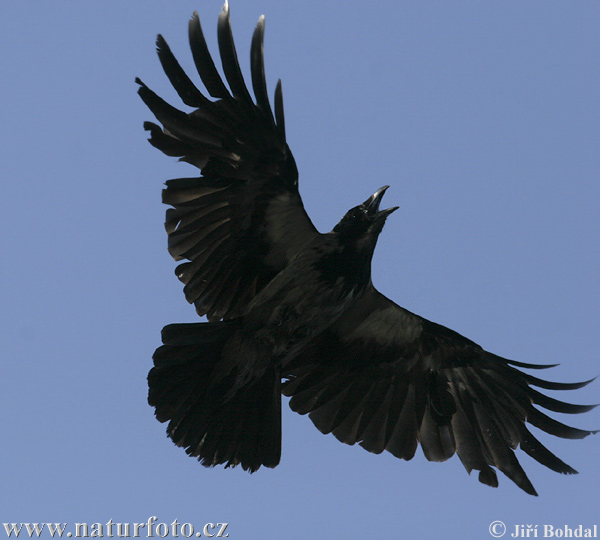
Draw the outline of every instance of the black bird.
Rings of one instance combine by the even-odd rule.
[[[582,413],[594,407],[565,403],[540,393],[537,389],[576,390],[591,382],[563,383],[545,381],[516,368],[543,369],[553,366],[522,363],[495,356],[456,332],[411,313],[377,292],[371,281],[371,261],[377,240],[388,216],[398,207],[379,210],[386,185],[346,214],[330,233],[319,234],[306,214],[298,190],[298,171],[286,141],[281,82],[277,82],[273,114],[266,89],[263,58],[264,17],[260,18],[251,43],[251,79],[256,102],[249,93],[239,68],[226,2],[218,21],[218,45],[228,89],[215,67],[205,41],[197,13],[189,22],[189,39],[195,65],[211,100],[198,90],[179,65],[162,36],[157,37],[158,56],[169,79],[184,103],[195,110],[186,114],[166,103],[137,78],[140,96],[163,126],[145,122],[153,147],[198,167],[202,176],[169,180],[163,193],[163,202],[171,206],[166,215],[169,253],[182,262],[175,272],[184,285],[185,297],[209,323],[166,325],[149,374],[149,400],[160,422],[168,422],[167,436],[206,466],[240,466],[254,473],[260,466],[275,467],[281,459],[281,393],[289,397],[292,410],[308,415],[319,430],[351,445],[357,443],[370,452],[388,451],[400,459],[411,460],[419,443],[428,461],[444,461],[457,453],[467,471],[478,470],[481,483],[497,487],[496,467],[529,494],[537,494],[513,452],[518,446],[538,462],[559,473],[577,473],[542,445],[529,431],[527,423],[557,437],[580,439],[593,432],[570,427],[547,416],[538,407],[561,413]]]

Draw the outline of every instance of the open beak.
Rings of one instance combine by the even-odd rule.
[[[384,194],[389,187],[390,186],[386,185],[377,190],[369,199],[362,204],[367,208],[367,213],[371,215],[376,215],[377,219],[385,218],[399,208],[398,206],[383,210],[379,211],[380,204]]]

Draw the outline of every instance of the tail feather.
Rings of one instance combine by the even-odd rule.
[[[279,368],[272,363],[254,380],[241,385],[236,375],[238,370],[223,370],[223,348],[239,327],[238,320],[216,323],[176,324],[164,327],[162,334],[163,344],[154,354],[154,367],[148,375],[149,391],[148,402],[154,407],[157,420],[168,423],[167,434],[176,445],[183,447],[190,456],[197,457],[204,466],[224,464],[228,467],[239,465],[252,473],[262,466],[274,467],[279,463],[281,448],[281,394]],[[254,359],[238,358],[235,362],[244,363]]]
[[[262,465],[273,468],[279,464],[281,451],[281,419],[279,375],[274,367],[254,384],[244,387],[236,393],[233,399],[220,406],[214,408],[203,426],[203,438],[198,445],[186,448],[189,455],[198,457],[203,465],[208,466],[223,464],[228,468],[240,464],[245,471],[254,472]]]

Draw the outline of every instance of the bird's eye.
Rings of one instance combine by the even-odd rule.
[[[348,221],[355,221],[365,219],[363,218],[367,215],[366,210],[360,207],[356,207],[351,211],[346,214],[346,217]]]

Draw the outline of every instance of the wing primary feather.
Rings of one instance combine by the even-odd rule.
[[[189,42],[196,68],[206,89],[212,97],[224,99],[231,97],[216,68],[207,46],[199,19],[198,13],[195,11],[189,23]]]
[[[252,107],[253,103],[244,81],[239,64],[236,51],[231,28],[228,2],[226,1],[220,14],[218,24],[218,41],[221,57],[223,70],[228,83],[234,97],[246,105]]]
[[[140,86],[138,93],[144,102],[169,133],[179,139],[194,142],[198,148],[205,144],[207,152],[209,148],[212,153],[217,153],[221,150],[213,146],[214,142],[211,135],[202,130],[198,130],[192,118],[185,113],[172,106],[151,90],[139,79],[135,80]]]
[[[472,390],[475,394],[477,403],[481,406],[481,410],[485,412],[488,416],[489,421],[494,425],[501,436],[507,449],[516,447],[520,438],[520,428],[525,418],[526,413],[518,399],[502,391],[502,389],[495,385],[493,380],[478,377],[474,370],[472,370],[471,377],[476,383],[472,385]]]
[[[560,401],[549,397],[531,388],[529,388],[528,392],[533,402],[534,403],[548,410],[561,413],[570,414],[578,414],[587,412],[598,406],[598,404],[584,405],[573,404]]]
[[[506,363],[512,366],[529,369],[538,369],[538,370],[551,368],[556,367],[561,364],[534,364],[521,362],[513,360],[509,360],[503,359]],[[497,355],[492,355],[495,356]],[[496,357],[499,358],[501,357]]]
[[[457,435],[457,451],[465,467],[470,466],[481,471],[479,475],[479,481],[492,487],[497,487],[498,483],[496,475],[489,465],[494,465],[522,489],[532,495],[538,495],[519,463],[512,449],[509,434],[503,432],[507,430],[512,431],[510,427],[502,424],[502,413],[495,410],[493,401],[489,401],[484,385],[479,390],[475,387],[470,389],[476,391],[476,400],[459,392],[459,402],[458,411],[465,413],[461,418],[467,421],[463,425],[463,431]]]
[[[531,408],[527,417],[527,421],[531,424],[545,432],[558,437],[568,439],[582,439],[588,436],[588,435],[597,433],[597,429],[592,431],[575,428],[564,424],[555,420],[536,409],[532,407]]]
[[[520,445],[522,450],[541,464],[556,472],[564,474],[577,474],[578,472],[560,459],[545,447],[544,447],[524,426]]]
[[[184,126],[187,122],[187,115],[169,104],[146,86],[140,79],[136,79],[136,81],[140,86],[138,93],[144,102],[160,122],[164,125],[173,128],[176,124],[177,127]]]
[[[143,123],[144,130],[150,131],[150,137],[148,140],[151,145],[162,151],[166,155],[174,157],[179,157],[184,156],[190,152],[190,146],[184,142],[174,137],[165,134],[159,126],[151,122],[148,121]]]
[[[279,79],[276,87],[275,94],[275,114],[277,130],[284,143],[286,139],[285,132],[285,124],[284,111],[281,79]]]
[[[256,98],[257,104],[268,117],[272,123],[274,123],[273,114],[270,106],[266,84],[264,64],[264,32],[265,26],[263,14],[259,19],[253,35],[251,49],[251,73],[253,89]]]
[[[512,449],[508,447],[499,430],[497,425],[490,419],[489,414],[482,405],[478,403],[474,403],[474,411],[482,433],[484,437],[483,441],[491,455],[492,463],[522,489],[526,492],[531,495],[537,496],[537,492],[516,458]]]
[[[521,372],[517,372],[523,376],[530,385],[533,385],[541,388],[553,390],[573,390],[582,388],[594,381],[596,377],[586,381],[573,383],[560,383],[551,381],[547,381]]]
[[[473,469],[482,471],[489,467],[481,449],[478,437],[473,428],[472,424],[464,410],[462,405],[460,395],[457,398],[457,411],[452,419],[452,427],[456,443],[456,451],[467,472],[470,473]],[[495,483],[497,487],[497,477]]]
[[[183,70],[175,57],[163,36],[159,34],[156,41],[157,49],[157,53],[162,66],[169,80],[184,103],[189,106],[194,107],[200,107],[209,101],[198,89]]]

